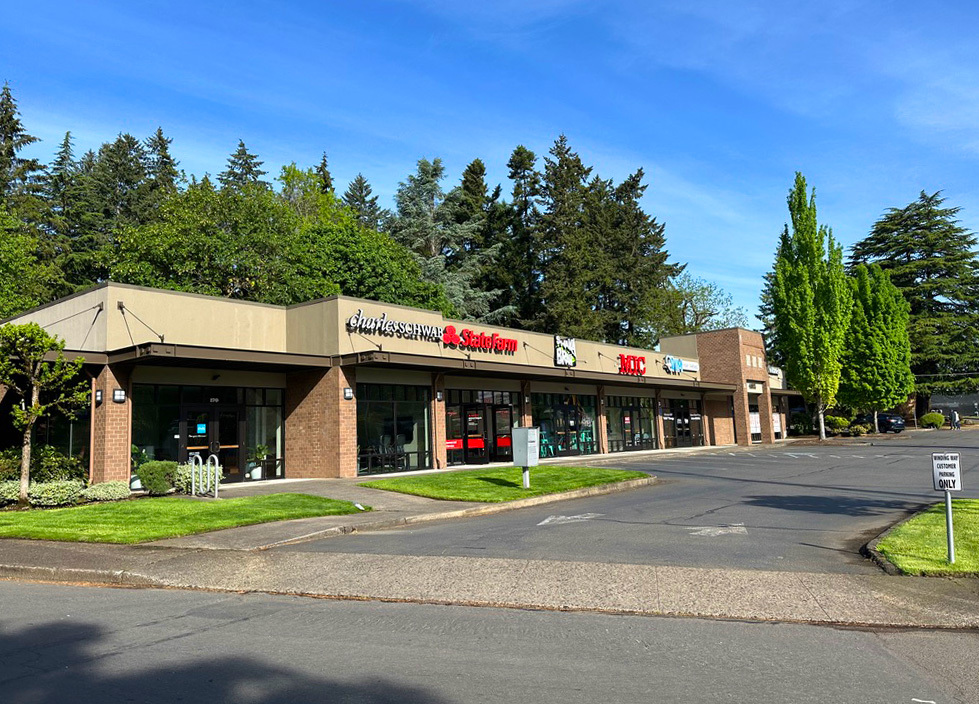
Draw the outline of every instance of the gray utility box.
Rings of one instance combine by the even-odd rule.
[[[512,428],[513,458],[514,466],[521,467],[537,466],[539,463],[539,428],[535,427],[527,428]]]

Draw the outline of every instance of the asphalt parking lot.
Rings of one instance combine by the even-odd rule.
[[[978,498],[979,432],[934,431],[882,436],[844,445],[787,445],[709,450],[691,455],[659,455],[623,456],[601,461],[603,465],[642,470],[661,477],[661,484],[636,491],[577,500],[474,519],[440,522],[407,529],[358,534],[278,548],[287,551],[490,557],[865,574],[875,574],[879,569],[861,554],[860,547],[896,521],[943,497],[932,489],[930,454],[943,449],[961,452],[964,490],[957,497]]]

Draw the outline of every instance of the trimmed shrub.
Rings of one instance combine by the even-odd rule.
[[[850,427],[850,432],[852,436],[862,436],[870,432],[871,432],[871,427],[867,425],[863,424],[855,424]]]
[[[128,482],[120,481],[110,481],[96,484],[82,490],[81,495],[82,499],[89,501],[112,501],[125,499],[130,496],[130,491]]]
[[[182,464],[177,466],[174,481],[174,487],[178,493],[186,494],[190,494],[192,483],[191,479],[192,469],[192,464]],[[218,477],[218,481],[219,487],[224,474],[219,470]]]
[[[946,420],[943,414],[935,412],[929,412],[920,417],[920,425],[925,428],[940,428],[945,424]]]
[[[51,507],[72,505],[80,502],[83,484],[78,481],[68,480],[70,481],[54,481],[31,483],[28,495],[31,506]]]
[[[137,475],[143,488],[151,495],[163,495],[167,493],[173,488],[177,465],[175,461],[149,461],[137,468]]]
[[[849,427],[850,421],[844,418],[836,416],[825,416],[824,419],[826,428],[830,430],[838,433]]]
[[[56,447],[49,445],[37,445],[32,449],[31,460],[30,477],[32,482],[68,481],[72,480],[84,482],[87,478],[87,469],[78,458],[64,455]],[[19,480],[20,472],[21,450],[17,447],[0,452],[0,481],[9,480]]]
[[[0,506],[18,501],[20,484],[19,481],[9,480],[0,481]]]

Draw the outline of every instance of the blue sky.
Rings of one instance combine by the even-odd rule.
[[[220,172],[240,137],[274,171],[284,164],[314,165],[325,150],[341,191],[357,172],[363,172],[386,207],[419,158],[443,158],[453,186],[467,163],[478,156],[486,163],[490,181],[509,191],[505,162],[519,143],[543,155],[562,132],[596,173],[619,180],[641,166],[647,174],[646,210],[666,224],[667,250],[694,275],[717,282],[753,315],[787,212],[784,198],[798,169],[816,189],[820,218],[846,246],[863,237],[887,207],[903,207],[923,191],[943,190],[969,230],[979,230],[979,39],[979,10],[974,3],[840,2],[596,2],[545,0],[471,3],[448,0],[368,2],[56,2],[8,3],[0,29],[0,80],[10,81],[27,129],[44,140],[32,152],[47,161],[68,129],[82,152],[127,131],[144,138],[160,125],[173,140],[173,152],[188,173]]]

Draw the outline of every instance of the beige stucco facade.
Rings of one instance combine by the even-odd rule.
[[[737,372],[715,370],[743,357],[743,343],[729,353],[704,355],[695,336],[664,340],[659,352],[447,319],[437,312],[340,296],[284,307],[109,283],[15,317],[9,322],[35,322],[65,341],[67,353],[85,358],[94,393],[90,410],[92,439],[89,455],[92,481],[129,477],[129,448],[145,431],[148,413],[140,404],[171,408],[175,418],[151,421],[170,430],[147,448],[160,454],[171,439],[181,460],[187,457],[190,412],[207,419],[195,428],[218,422],[215,418],[239,418],[238,445],[209,429],[215,447],[236,448],[242,466],[254,450],[251,428],[261,413],[281,416],[275,476],[354,476],[364,470],[365,455],[387,456],[388,448],[409,447],[420,467],[442,468],[465,457],[481,431],[487,458],[501,460],[508,442],[504,425],[536,424],[551,435],[556,452],[600,452],[688,445],[744,442],[737,410],[747,378],[739,362]],[[460,422],[469,436],[454,440]],[[244,471],[243,478],[255,478],[255,470]],[[381,440],[362,437],[376,431]],[[427,408],[422,428],[420,408]]]

